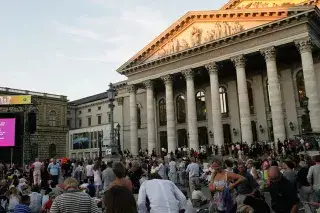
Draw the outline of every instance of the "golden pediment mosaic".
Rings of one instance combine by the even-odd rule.
[[[213,22],[199,23],[195,23],[191,25],[177,36],[169,41],[150,57],[145,61],[149,61],[172,54],[209,42],[223,38],[240,32],[245,30],[265,23],[266,22],[253,22],[252,23],[248,22],[245,23],[241,22]]]
[[[233,9],[249,9],[275,7],[290,7],[298,5],[306,1],[304,0],[259,0],[261,1],[253,0],[245,0],[231,7]]]

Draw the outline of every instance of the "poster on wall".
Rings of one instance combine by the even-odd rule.
[[[73,149],[87,149],[89,148],[90,140],[90,136],[89,132],[83,132],[85,133],[81,133],[73,134],[72,143]]]
[[[0,147],[11,147],[15,146],[15,130],[16,118],[0,118]]]

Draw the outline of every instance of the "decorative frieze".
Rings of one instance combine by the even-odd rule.
[[[260,50],[261,55],[262,54],[266,61],[275,60],[276,60],[276,50],[274,46],[270,47]]]
[[[161,78],[163,81],[165,85],[171,85],[173,80],[172,76],[170,75],[165,75],[167,76],[162,76]]]
[[[232,58],[231,59],[232,62],[236,68],[244,68],[245,66],[246,60],[244,56],[245,55],[238,55],[240,56],[236,56]]]
[[[206,65],[205,66],[205,67],[208,71],[210,75],[212,74],[216,74],[218,71],[218,64],[215,62],[211,62],[213,63],[210,63]]]
[[[312,51],[312,42],[311,38],[305,38],[307,39],[296,41],[295,40],[295,44],[298,49],[301,52],[299,53],[310,52]]]
[[[189,69],[182,71],[182,73],[186,80],[193,80],[194,75],[194,71],[192,69]]]
[[[124,98],[123,97],[119,97],[117,98],[116,99],[116,100],[119,106],[124,104],[123,103]]]
[[[152,80],[146,80],[148,81],[144,81],[143,84],[146,88],[147,89],[153,89],[154,83]]]
[[[134,85],[128,85],[127,88],[128,92],[131,93],[135,93],[136,91],[136,86]]]

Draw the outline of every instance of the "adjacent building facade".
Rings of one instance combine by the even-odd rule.
[[[86,158],[86,159],[99,157],[99,134],[101,138],[102,155],[106,155],[107,146],[110,144],[111,116],[109,105],[107,101],[107,93],[105,92],[99,94],[73,101],[68,103],[67,122],[69,129],[67,140],[67,152],[69,157],[74,158]],[[121,98],[115,101],[114,117],[115,127],[119,124],[121,129],[122,123],[119,123],[119,120],[123,120],[119,111],[121,103]],[[119,144],[123,147],[123,141]],[[118,132],[117,128],[114,132]],[[124,138],[121,136],[120,140]],[[115,135],[117,141],[117,134],[116,136]]]
[[[19,105],[5,106],[0,107],[1,112],[25,112],[25,122],[27,122],[27,113],[32,110],[36,112],[36,123],[37,129],[34,134],[29,134],[25,133],[23,144],[24,161],[25,163],[37,157],[44,159],[56,157],[62,157],[66,156],[66,136],[68,131],[66,119],[67,109],[67,97],[65,96],[31,91],[0,87],[0,95],[32,95],[32,105],[28,106]],[[20,155],[20,153],[14,153],[14,154]]]
[[[199,145],[210,144],[220,145],[241,141],[249,143],[262,140],[275,141],[294,137],[302,132],[302,119],[307,107],[310,111],[310,121],[313,131],[320,132],[320,66],[319,41],[320,13],[317,0],[312,1],[296,0],[287,1],[279,0],[232,0],[218,11],[199,11],[189,12],[177,21],[123,65],[116,71],[128,77],[128,81],[117,84],[119,102],[116,108],[116,116],[120,124],[123,147],[129,149],[135,155],[140,148],[151,150],[164,147],[170,151],[178,147],[187,146],[198,149]],[[308,105],[304,104],[307,97]]]

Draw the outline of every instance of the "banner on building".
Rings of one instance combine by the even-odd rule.
[[[2,95],[1,97],[0,95],[0,105],[18,105],[31,104],[31,95],[14,95],[6,96]]]

